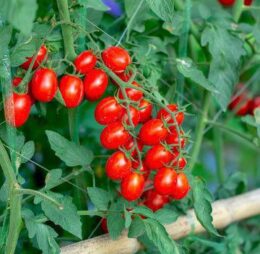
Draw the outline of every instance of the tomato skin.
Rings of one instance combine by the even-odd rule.
[[[141,127],[139,135],[140,141],[145,145],[146,145],[152,146],[158,144],[162,141],[167,137],[168,131],[164,126],[164,124],[162,120],[158,119],[152,119],[148,121]]]
[[[89,50],[87,50],[82,52],[75,58],[74,63],[75,67],[78,72],[82,74],[86,74],[95,67],[97,60],[96,56]]]
[[[137,126],[140,120],[140,114],[138,110],[134,107],[133,106],[129,106],[129,109],[130,117],[134,126]],[[126,110],[125,108],[124,113],[121,119],[122,122],[130,126],[131,126],[131,123],[130,123],[127,111],[127,108]]]
[[[145,180],[147,179],[150,173],[150,171],[144,162],[143,161],[141,166],[140,168],[140,164],[137,158],[136,159],[132,161],[132,168],[135,170],[139,170],[140,173],[144,176]]]
[[[42,45],[37,54],[37,56],[33,66],[32,69],[34,69],[38,68],[41,63],[42,63],[45,58],[47,54],[47,49],[45,45]],[[31,63],[33,59],[33,55],[32,57],[27,57],[27,61],[26,61],[21,65],[21,69],[22,68],[26,70],[28,70]]]
[[[131,100],[134,101],[139,101],[141,100],[143,96],[143,92],[139,90],[132,88],[127,88],[125,89],[127,97]],[[125,99],[123,95],[121,90],[119,90],[119,95],[118,93],[119,98],[123,100],[124,99]],[[133,81],[132,85],[137,86],[135,87],[140,87],[140,86],[137,82]]]
[[[124,144],[123,148],[127,150],[128,151],[132,150],[131,151],[131,156],[133,157],[137,155],[137,150],[132,148],[134,148],[134,142],[133,138],[131,138]],[[137,145],[140,152],[141,151],[143,150],[143,144],[141,142],[137,141]]]
[[[220,4],[221,4],[225,6],[232,6],[235,2],[235,0],[218,0]]]
[[[163,206],[169,202],[169,197],[166,195],[161,195],[154,190],[153,189],[146,191],[144,194],[145,202],[144,200],[144,205],[145,205],[149,208],[154,212],[162,208],[163,208]]]
[[[126,50],[120,47],[115,46],[111,46],[103,51],[102,53],[102,57],[103,61],[107,67],[113,71],[113,72],[118,73],[124,72],[127,66],[131,63],[131,59],[130,56]]]
[[[106,73],[103,70],[99,69],[94,69],[90,71],[89,71],[84,80],[84,89],[86,98],[90,101],[94,101],[100,99],[98,98],[102,97],[106,90],[108,83],[108,77]]]
[[[131,162],[122,151],[118,151],[114,153],[108,158],[106,165],[106,173],[109,178],[113,180],[120,180],[131,172],[131,168],[132,164]]]
[[[234,111],[236,115],[241,116],[243,116],[247,114],[250,110],[250,101],[246,94],[242,93],[241,95],[234,97],[233,97],[231,102],[228,107],[229,107],[230,110]]]
[[[162,167],[157,173],[154,178],[154,187],[157,192],[162,195],[167,195],[171,194],[172,190],[175,186],[177,182],[177,174],[175,170],[171,168],[166,167]]]
[[[179,157],[178,159],[174,164],[174,165],[177,169],[182,170],[186,167],[187,163],[187,160],[183,157]]]
[[[121,193],[124,198],[129,201],[133,201],[136,200],[141,197],[142,194],[144,189],[145,181],[144,176],[138,173],[134,172],[133,172],[124,177],[121,183]]]
[[[23,78],[19,77],[14,77],[12,81],[13,86],[16,87],[22,82]]]
[[[23,125],[27,120],[29,117],[31,106],[32,105],[30,96],[27,94],[21,94],[13,93],[6,99],[5,104],[5,117],[8,124],[13,126],[15,127],[19,127]]]
[[[252,5],[253,0],[244,0],[244,4],[245,6],[249,6]]]
[[[140,116],[140,123],[144,123],[148,121],[151,117],[153,108],[153,105],[148,101],[144,99],[142,99],[139,104],[139,108],[142,108],[139,110]]]
[[[121,73],[116,73],[116,74],[121,80],[125,82],[129,81],[132,75],[131,71],[130,73],[123,72]],[[117,86],[119,86],[117,82],[115,80],[111,79],[112,83]]]
[[[67,108],[73,108],[78,106],[82,101],[84,93],[83,83],[81,79],[75,76],[69,75],[65,75],[61,78],[60,83],[60,91],[64,101]]]
[[[167,150],[163,145],[159,144],[157,145],[155,145],[147,151],[145,158],[145,163],[148,168],[152,170],[157,170],[163,167],[174,159],[177,156],[174,154],[170,152],[172,151]]]
[[[101,133],[100,138],[101,143],[105,149],[117,149],[121,146],[122,146],[129,140],[130,136],[130,135],[124,127],[122,123],[120,122],[115,122],[106,126]]]
[[[177,176],[177,182],[171,193],[171,197],[177,200],[179,200],[185,197],[188,193],[190,189],[190,187],[188,179],[184,173],[179,173]]]
[[[31,85],[31,89],[33,97],[37,100],[43,102],[50,102],[54,97],[57,91],[58,87],[58,82],[56,74],[52,69],[42,68],[35,71]]]
[[[179,137],[178,133],[176,129],[171,129],[171,131],[166,138],[166,143],[175,146],[173,147],[179,149]],[[185,148],[186,142],[185,138],[181,137],[180,140],[181,147],[183,150],[184,146]],[[184,135],[184,133],[181,129],[180,134],[183,135]]]
[[[178,125],[181,125],[183,123],[184,119],[184,114],[183,112],[177,112],[178,111],[178,108],[176,104],[171,104],[167,106],[168,109],[173,112],[176,112],[175,115],[176,121]],[[175,120],[171,117],[170,113],[165,110],[166,109],[160,109],[157,115],[158,120],[159,119],[163,119],[168,123],[170,123],[175,124]]]
[[[107,220],[106,218],[102,218],[101,221],[101,228],[104,233],[108,233]]]
[[[95,111],[95,118],[98,123],[102,125],[106,125],[117,121],[122,118],[122,117],[124,113],[124,109],[117,101],[114,97],[107,97],[103,99],[97,104]]]
[[[253,114],[254,114],[254,110],[258,108],[260,108],[260,96],[255,97],[251,102],[250,105],[250,113]]]

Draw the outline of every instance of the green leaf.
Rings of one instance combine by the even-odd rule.
[[[131,224],[132,218],[131,219],[132,215],[125,207],[124,212],[125,224],[125,228],[129,228],[130,224]]]
[[[25,225],[28,231],[29,238],[36,240],[37,245],[40,250],[41,250],[43,254],[53,254],[60,253],[60,251],[59,246],[55,240],[55,239],[58,235],[51,227],[40,222],[40,220],[44,217],[42,216],[34,216],[33,212],[32,211],[28,209],[24,209],[22,212],[23,217],[25,222]]]
[[[90,8],[94,9],[98,11],[106,11],[110,9],[100,0],[80,0],[79,3],[86,8]]]
[[[139,217],[141,216],[136,216],[132,221],[130,227],[129,226],[128,237],[131,238],[136,238],[140,236],[144,233],[145,228],[144,227],[143,219],[141,218]]]
[[[8,185],[6,180],[1,187],[0,190],[0,201],[5,202],[7,201],[8,197]]]
[[[180,59],[176,59],[177,64],[177,68],[179,72],[187,78],[191,79],[192,81],[201,86],[207,90],[212,92],[215,91],[216,93],[216,90],[212,85],[206,78],[201,70],[198,69],[190,58],[178,58]]]
[[[179,214],[172,210],[171,209],[163,208],[164,209],[159,209],[161,210],[156,211],[155,215],[155,219],[159,221],[162,224],[169,224],[177,220],[177,219],[179,215]]]
[[[173,239],[169,236],[163,225],[162,225],[156,220],[150,218],[143,221],[144,223],[145,231],[148,237],[158,249],[159,250],[161,254],[178,254],[180,253],[176,244]]]
[[[209,232],[217,236],[219,236],[218,232],[217,232],[212,223],[213,219],[211,215],[212,211],[211,202],[213,201],[212,198],[211,194],[207,188],[205,184],[200,178],[196,178],[195,180],[192,188],[193,192],[194,208],[196,216],[199,221],[204,228]]]
[[[29,141],[25,143],[21,150],[21,162],[24,163],[30,160],[33,156],[35,152],[35,146],[33,141]]]
[[[144,206],[139,206],[135,208],[132,211],[133,213],[145,216],[150,218],[154,218],[155,217],[153,211],[150,209]]]
[[[79,166],[85,166],[90,164],[93,159],[93,153],[89,150],[82,146],[76,144],[68,140],[59,134],[55,132],[51,131],[45,131],[52,149],[53,150],[55,151],[56,156],[58,156],[61,160],[65,162],[66,165],[70,167]]]
[[[259,136],[260,138],[260,108],[259,107],[254,110],[254,115],[257,127],[258,138]]]
[[[76,206],[72,203],[72,198],[68,196],[63,196],[63,195],[48,191],[46,194],[56,200],[61,204],[62,204],[63,208],[62,210],[58,207],[49,201],[44,199],[41,200],[41,205],[42,209],[47,217],[55,224],[60,226],[65,230],[78,237],[81,238],[81,223],[79,215],[77,214],[77,210]]]
[[[46,176],[45,181],[45,185],[44,189],[50,189],[57,185],[60,181],[62,176],[62,170],[60,169],[52,169],[51,172],[50,170]]]
[[[97,209],[102,210],[107,210],[108,204],[111,199],[111,197],[110,193],[100,188],[94,187],[89,187],[87,188],[88,194],[90,199]]]

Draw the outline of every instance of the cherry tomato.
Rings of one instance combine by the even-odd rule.
[[[118,151],[114,153],[108,158],[106,165],[106,173],[109,178],[113,180],[120,180],[131,172],[131,168],[132,164],[131,162],[122,151]]]
[[[221,4],[225,6],[232,6],[235,2],[235,0],[218,0],[220,4]]]
[[[171,168],[163,167],[157,173],[154,178],[154,185],[155,189],[159,194],[163,195],[167,195],[171,194],[172,190],[175,186],[177,182],[177,175],[176,171]]]
[[[176,112],[175,115],[176,121],[178,125],[181,125],[183,123],[184,119],[184,114],[183,112],[177,112],[178,111],[178,108],[176,104],[171,104],[167,106],[168,109],[173,112]],[[158,120],[159,119],[164,119],[167,123],[171,123],[175,124],[175,120],[171,117],[171,114],[164,109],[160,109],[157,115]]]
[[[257,108],[260,108],[260,96],[257,97],[255,97],[251,102],[251,106],[250,104],[251,110],[250,108],[251,114],[254,114],[254,110]]]
[[[7,123],[15,127],[19,127],[23,125],[27,120],[29,116],[31,107],[31,99],[29,95],[27,94],[20,94],[14,93],[8,97],[5,102],[5,116]]]
[[[19,77],[14,77],[12,81],[13,86],[16,87],[22,82],[23,78]]]
[[[172,128],[171,131],[166,138],[166,143],[172,145],[176,148],[178,149],[179,143],[179,136],[177,130]],[[184,137],[182,137],[180,139],[181,148],[183,149],[185,147],[186,141]],[[184,134],[184,133],[181,129],[180,134],[183,136]]]
[[[101,221],[101,228],[104,233],[108,233],[107,220],[106,218],[102,218]]]
[[[184,198],[188,193],[190,189],[190,187],[188,179],[184,173],[179,173],[177,176],[177,182],[175,186],[172,190],[171,195],[171,197],[177,200]]]
[[[143,173],[144,178],[147,179],[150,173],[150,171],[147,166],[146,166],[144,162],[143,161],[141,167],[140,164],[137,158],[136,159],[132,161],[132,167],[134,170],[138,170],[142,175]]]
[[[179,157],[178,159],[174,164],[175,167],[177,167],[177,169],[181,170],[185,168],[187,164],[187,160],[183,157]]]
[[[131,155],[132,157],[136,155],[137,155],[137,151],[134,147],[134,142],[133,138],[131,138],[125,143],[126,144],[122,147],[128,151],[131,151]],[[142,151],[143,147],[142,143],[138,141],[137,140],[137,144],[139,151]]]
[[[60,85],[60,91],[66,106],[66,107],[71,108],[77,107],[81,102],[83,98],[84,93],[84,89],[82,80],[79,78],[75,76],[69,75],[65,75],[61,78]]]
[[[121,146],[124,146],[129,139],[130,138],[130,134],[125,129],[122,123],[120,122],[115,122],[106,126],[103,130],[100,136],[101,143],[105,149],[117,149]]]
[[[102,53],[102,57],[103,61],[107,67],[111,69],[113,72],[118,73],[124,72],[127,66],[131,63],[131,59],[127,51],[121,47],[111,46],[103,51]]]
[[[135,107],[129,106],[129,112],[132,122],[134,126],[138,125],[138,124],[140,120],[140,114],[139,112]],[[125,111],[122,117],[121,121],[126,124],[131,126],[128,116],[128,114],[127,109],[123,110]]]
[[[156,211],[162,208],[163,208],[163,206],[169,202],[169,197],[166,195],[161,195],[156,192],[156,191],[151,189],[151,190],[146,191],[144,194],[145,202],[144,200],[144,205],[145,205],[153,211],[155,212]]]
[[[135,172],[133,172],[124,177],[121,183],[121,193],[124,198],[129,201],[133,201],[136,200],[141,197],[142,194],[144,189],[145,180],[143,175]]]
[[[143,96],[143,92],[139,90],[132,88],[126,88],[125,90],[128,98],[133,101],[139,101],[141,100]],[[121,90],[119,90],[119,94],[118,95],[120,99],[126,99],[123,95]],[[137,86],[135,87],[140,87],[140,86],[137,82],[133,81],[132,85]]]
[[[157,170],[163,167],[170,162],[177,156],[170,151],[166,149],[163,145],[159,144],[158,145],[154,145],[152,148],[147,151],[145,158],[145,163],[148,168],[152,170]]]
[[[86,98],[90,101],[94,101],[99,99],[103,95],[106,90],[108,83],[108,77],[106,73],[103,70],[99,69],[94,69],[90,71],[89,71],[86,76],[84,80],[84,86],[85,94]]]
[[[129,79],[130,79],[132,74],[130,73],[123,72],[121,73],[116,73],[116,74],[121,80],[125,82],[129,81]],[[117,82],[115,80],[111,79],[112,83],[117,86],[118,86]]]
[[[229,109],[235,112],[235,114],[239,116],[243,116],[247,114],[250,110],[250,105],[251,101],[250,100],[245,93],[243,93],[237,96],[233,97],[231,103],[229,105]]]
[[[45,45],[42,45],[37,54],[36,59],[33,65],[33,69],[34,69],[38,68],[41,63],[42,63],[45,58],[47,54],[47,49]],[[26,70],[30,68],[29,67],[33,59],[33,55],[32,57],[27,57],[27,61],[22,64],[21,67]]]
[[[145,145],[150,145],[150,146],[158,144],[166,138],[168,133],[167,129],[164,126],[164,124],[162,120],[158,119],[152,119],[148,121],[141,127],[139,135],[140,139],[141,142]]]
[[[252,4],[253,0],[244,0],[244,5],[249,6]]]
[[[42,68],[41,68],[35,71],[32,81],[31,88],[31,89],[33,96],[36,100],[43,102],[50,102],[54,97],[58,88],[58,82],[56,74],[52,69]]]
[[[95,118],[98,123],[102,125],[106,125],[117,121],[122,118],[123,115],[125,111],[124,110],[124,109],[117,101],[114,97],[107,97],[103,99],[97,104],[95,111]]]
[[[139,104],[140,111],[139,109],[140,117],[140,123],[144,123],[148,121],[151,117],[153,108],[153,105],[148,101],[144,99],[142,99]]]
[[[75,66],[77,71],[82,74],[86,74],[87,73],[95,67],[97,60],[96,56],[90,50],[86,50],[81,53],[75,58],[74,63]]]

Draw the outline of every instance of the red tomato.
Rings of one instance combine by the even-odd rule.
[[[254,110],[257,108],[260,108],[260,96],[257,97],[255,97],[251,102],[251,106],[250,104],[251,110],[250,108],[251,114],[254,114]]]
[[[31,99],[29,95],[27,94],[20,94],[14,93],[8,97],[5,102],[5,116],[7,123],[15,127],[19,127],[23,125],[27,120],[29,116],[31,107]]]
[[[138,124],[140,120],[140,114],[139,112],[135,107],[129,106],[130,115],[132,122],[134,126],[138,125]],[[124,113],[121,120],[123,123],[127,123],[126,124],[131,126],[128,116],[127,110],[125,107]]]
[[[42,45],[37,54],[36,59],[33,65],[33,69],[34,69],[38,68],[41,63],[42,63],[45,58],[47,54],[47,49],[45,45]],[[32,57],[27,57],[27,61],[22,64],[21,67],[26,70],[30,68],[29,67],[33,59],[33,55]]]
[[[123,147],[125,149],[128,151],[131,151],[131,155],[132,157],[136,155],[137,155],[137,151],[134,147],[134,142],[133,138],[130,138]],[[137,144],[139,151],[142,151],[143,147],[143,145],[138,141],[137,140]]]
[[[144,204],[149,208],[155,212],[156,211],[162,208],[163,208],[163,206],[169,202],[169,197],[166,195],[162,195],[158,194],[155,190],[149,190],[144,193],[144,195],[145,199]]]
[[[252,4],[253,0],[244,0],[244,5],[249,6]]]
[[[184,173],[179,173],[177,176],[177,182],[171,193],[171,197],[177,200],[184,198],[188,193],[190,189],[190,187],[188,179]]]
[[[121,73],[116,73],[116,74],[121,80],[125,82],[129,81],[129,79],[130,79],[132,74],[130,73],[123,72]],[[118,86],[117,82],[115,80],[111,79],[112,83],[117,86]]]
[[[141,167],[140,164],[137,158],[136,159],[132,161],[132,167],[134,170],[138,170],[142,175],[143,173],[144,178],[147,179],[150,173],[149,169],[148,168],[143,161]]]
[[[102,230],[104,233],[108,233],[107,220],[106,218],[102,218],[101,221],[101,226]]]
[[[136,200],[141,197],[142,193],[143,193],[145,181],[144,176],[138,173],[134,172],[133,172],[124,177],[121,183],[121,193],[124,198],[129,201],[132,201]]]
[[[184,119],[184,113],[182,112],[178,112],[178,108],[176,104],[171,104],[166,107],[171,111],[174,112],[176,112],[178,113],[175,113],[175,116],[177,124],[180,125],[183,123]],[[175,124],[175,120],[171,117],[170,113],[165,110],[166,109],[160,109],[157,115],[158,120],[159,119],[164,119],[167,123],[171,123]]]
[[[174,146],[174,147],[178,149],[179,143],[179,136],[177,130],[172,128],[171,131],[166,138],[166,143]],[[180,141],[181,145],[182,150],[185,147],[186,141],[184,137],[181,137]],[[184,135],[184,133],[181,129],[180,134],[183,135]]]
[[[124,113],[124,109],[117,101],[114,97],[107,97],[103,99],[97,104],[95,111],[95,118],[98,123],[102,125],[106,125],[112,123],[121,119]]]
[[[177,155],[166,149],[163,145],[159,144],[158,145],[154,145],[151,149],[147,151],[145,158],[145,162],[146,166],[150,169],[157,170],[163,167],[167,164],[174,160]]]
[[[119,147],[124,145],[129,140],[130,136],[130,135],[124,127],[122,123],[120,122],[114,122],[105,127],[101,133],[100,138],[101,143],[105,149],[118,149]]]
[[[142,99],[139,104],[140,111],[139,109],[140,115],[140,123],[144,123],[148,121],[151,117],[153,108],[153,105],[148,101],[144,99]]]
[[[108,77],[106,73],[103,70],[99,69],[94,69],[90,71],[89,71],[84,80],[84,86],[85,94],[86,98],[90,101],[94,101],[99,99],[103,95],[106,90],[108,83]]]
[[[58,88],[58,82],[56,74],[52,69],[42,68],[40,68],[35,72],[32,80],[31,89],[34,98],[39,101],[44,102],[50,102],[54,97]]]
[[[225,6],[232,6],[235,2],[235,0],[218,0],[220,3],[221,4]]]
[[[113,46],[111,46],[103,51],[102,53],[102,57],[103,61],[107,67],[111,69],[113,72],[118,73],[124,72],[127,66],[131,63],[131,59],[128,53],[125,49],[119,47]]]
[[[13,86],[16,87],[22,82],[23,78],[19,77],[14,77],[12,81]]]
[[[108,158],[106,165],[106,173],[109,178],[113,180],[120,180],[131,172],[131,166],[132,166],[131,162],[122,151],[118,151],[114,153]]]
[[[95,67],[97,59],[95,55],[89,50],[85,50],[87,51],[84,51],[77,56],[74,61],[74,64],[77,71],[82,74],[86,74],[87,73]]]
[[[176,168],[177,166],[177,169],[181,170],[185,168],[187,164],[187,160],[183,157],[179,157],[178,159],[179,160],[175,162],[174,165]]]
[[[175,186],[177,182],[177,175],[176,171],[171,168],[163,167],[157,173],[154,178],[154,185],[155,189],[159,194],[163,195],[167,195],[171,194],[172,190]]]
[[[237,96],[233,97],[231,103],[229,105],[229,109],[235,112],[235,114],[239,116],[243,116],[247,114],[250,110],[250,104],[251,102],[249,98],[248,98],[246,93],[243,93]]]
[[[71,108],[77,107],[81,102],[83,98],[84,90],[83,83],[81,79],[75,76],[69,75],[65,75],[61,78],[60,85],[60,91],[66,106],[66,107]]]
[[[140,139],[141,142],[145,145],[150,145],[150,146],[158,144],[162,141],[167,137],[168,131],[164,126],[164,124],[162,120],[158,119],[152,119],[148,121],[141,127],[139,135]]]
[[[132,88],[126,88],[125,90],[128,98],[133,101],[139,101],[141,100],[143,96],[143,92],[139,90]],[[121,90],[119,90],[119,94],[118,95],[120,99],[126,99],[123,95]],[[140,87],[140,86],[137,82],[133,81],[132,85],[137,86],[135,87]]]

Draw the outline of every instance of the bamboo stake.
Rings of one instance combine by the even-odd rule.
[[[217,201],[212,204],[213,211],[212,213],[214,226],[219,229],[225,227],[234,222],[238,221],[260,214],[260,189],[256,189],[256,190],[230,198]],[[61,250],[61,254],[132,254],[142,247],[136,239],[127,238],[127,232],[124,232],[120,238],[115,241],[111,240],[107,234],[64,247]],[[192,233],[196,234],[204,232],[206,231],[197,220],[193,210],[189,210],[186,216],[182,216],[175,222],[166,226],[168,233],[176,240],[186,236]]]

